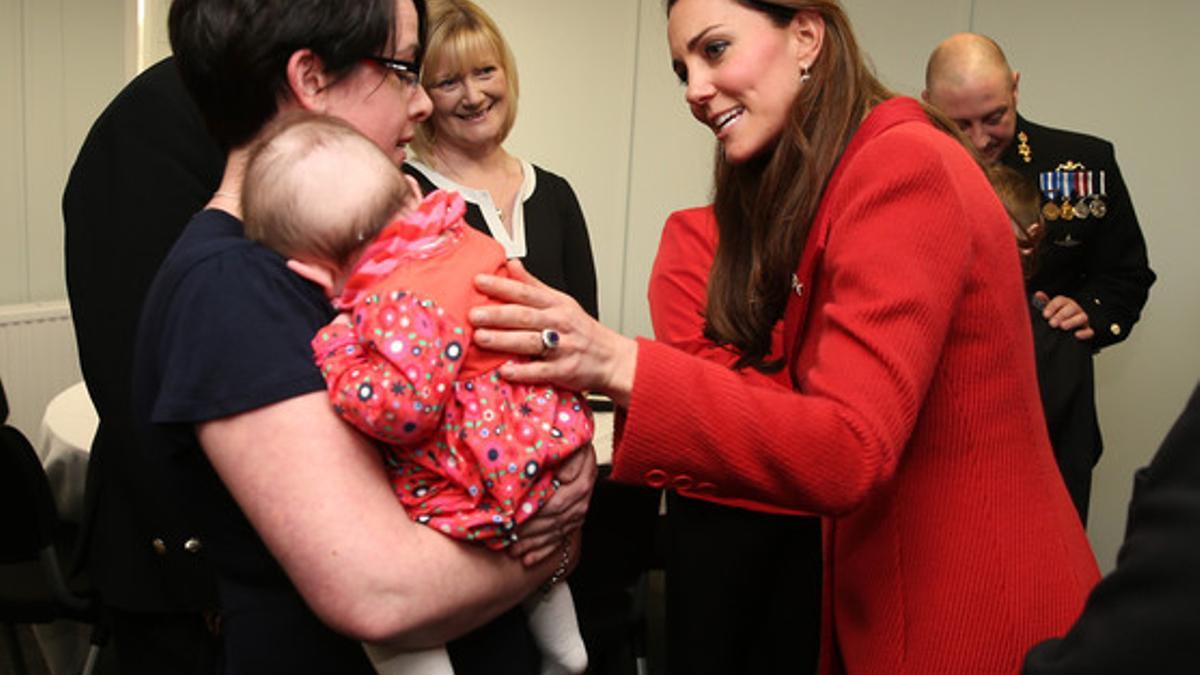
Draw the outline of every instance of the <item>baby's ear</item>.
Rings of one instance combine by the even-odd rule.
[[[296,259],[288,259],[286,263],[287,267],[296,274],[309,281],[321,287],[327,298],[333,298],[335,289],[334,270],[324,264],[301,261]]]
[[[419,184],[413,177],[407,174],[403,174],[403,178],[408,186],[408,194],[401,209],[405,211],[410,211],[419,207],[424,197]]]

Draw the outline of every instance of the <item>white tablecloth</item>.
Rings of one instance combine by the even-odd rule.
[[[35,447],[50,482],[61,520],[74,523],[81,522],[84,489],[91,444],[98,425],[98,418],[84,384],[80,382],[61,392],[53,398],[46,408]]]
[[[98,418],[84,384],[80,382],[57,394],[47,406],[35,445],[35,449],[46,472],[61,520],[73,523],[81,523],[87,470],[91,444],[98,425]],[[51,675],[68,675],[77,672],[85,657],[89,643],[90,629],[85,625],[71,621],[62,620],[33,626],[33,632],[42,650],[43,656]]]
[[[596,411],[594,415],[594,426],[593,443],[599,464],[611,464],[612,458],[614,435],[614,413]]]

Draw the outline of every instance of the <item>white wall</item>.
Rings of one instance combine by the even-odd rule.
[[[1200,106],[1200,81],[1195,73],[1199,62],[1191,48],[1200,29],[1200,3],[1183,0],[1152,0],[1136,6],[1080,0],[1052,3],[1029,0],[979,0],[975,11],[976,28],[1002,42],[1014,67],[1022,72],[1020,109],[1034,121],[1085,131],[1113,141],[1147,241],[1151,265],[1158,275],[1143,317],[1129,340],[1096,356],[1099,413],[1107,448],[1094,478],[1090,534],[1101,564],[1112,564],[1122,536],[1133,471],[1148,461],[1200,377],[1200,267],[1195,262],[1200,243],[1196,204],[1196,161],[1200,145],[1194,132],[1195,112]]]
[[[861,41],[886,83],[900,92],[918,94],[927,53],[944,35],[973,28],[997,37],[1023,75],[1021,110],[1037,121],[1101,135],[1114,141],[1148,240],[1152,265],[1160,276],[1142,321],[1128,341],[1098,355],[1098,396],[1107,449],[1096,475],[1090,533],[1102,566],[1111,566],[1122,533],[1132,471],[1149,458],[1200,375],[1199,267],[1192,259],[1200,245],[1195,213],[1192,158],[1200,156],[1188,114],[1200,108],[1195,58],[1187,51],[1200,24],[1200,4],[1184,0],[1151,0],[1132,11],[1128,5],[1071,0],[1052,4],[1030,0],[845,0]],[[671,210],[708,201],[712,137],[689,117],[668,62],[662,0],[482,0],[513,44],[522,77],[521,113],[509,143],[510,150],[568,178],[580,196],[596,249],[603,320],[629,334],[650,334],[644,289],[663,220]],[[134,70],[127,32],[138,0],[0,0],[0,273],[0,304],[63,297],[59,198],[67,169],[91,120]],[[161,25],[167,0],[146,0],[148,62],[165,47]]]
[[[123,82],[123,0],[0,0],[0,242],[0,304],[59,298],[65,295],[62,262],[62,229],[59,203],[66,173],[93,118]]]
[[[520,75],[521,95],[517,122],[506,145],[511,151],[567,179],[577,192],[590,228],[599,282],[601,319],[612,326],[619,323],[621,315],[621,276],[631,148],[628,135],[634,108],[634,67],[636,59],[638,0],[607,0],[603,2],[564,2],[560,0],[484,0],[480,4],[492,15],[514,51]]]

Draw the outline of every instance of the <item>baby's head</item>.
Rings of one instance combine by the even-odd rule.
[[[262,243],[291,260],[326,271],[330,276],[329,284],[317,280],[332,297],[363,248],[392,218],[418,205],[421,193],[411,178],[405,176],[375,144],[340,119],[307,113],[282,115],[251,152],[242,190],[242,209],[247,237]]]
[[[1026,276],[1031,274],[1036,249],[1044,232],[1041,210],[1041,195],[1036,184],[1012,168],[998,164],[987,168],[987,175],[996,193],[1009,216],[1017,242]]]

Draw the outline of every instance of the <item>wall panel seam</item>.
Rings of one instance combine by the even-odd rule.
[[[23,0],[17,4],[19,30],[17,36],[20,62],[17,70],[19,79],[18,89],[19,103],[15,108],[18,112],[18,123],[21,134],[21,146],[19,162],[19,207],[18,216],[20,220],[19,228],[23,235],[22,247],[24,251],[24,273],[22,299],[28,300],[32,293],[32,276],[29,262],[31,255],[31,237],[29,211],[30,207],[29,189],[30,143],[28,128],[29,116],[27,106],[29,90],[28,73],[29,15],[26,5],[34,0]]]
[[[635,9],[634,54],[633,58],[630,120],[628,135],[627,170],[625,194],[624,225],[622,230],[621,261],[620,279],[618,289],[618,332],[624,333],[626,318],[625,306],[630,254],[629,250],[631,234],[633,202],[636,128],[638,121],[638,98],[640,70],[640,62],[643,4],[647,0],[638,0]]]

